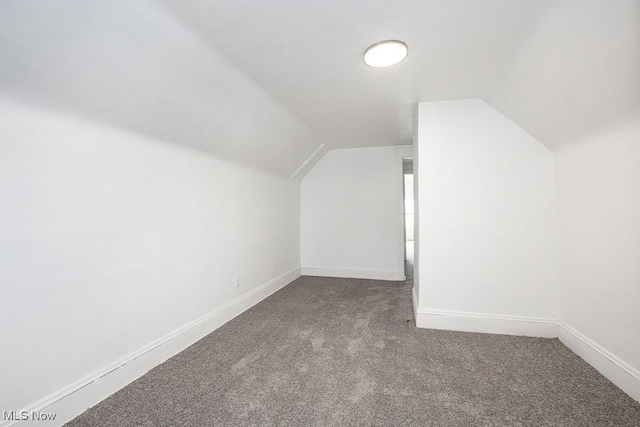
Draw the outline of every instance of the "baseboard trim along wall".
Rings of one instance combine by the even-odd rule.
[[[498,315],[478,313],[435,310],[420,308],[416,309],[416,326],[421,328],[460,331],[538,337],[553,338],[558,336],[556,319],[503,315]]]
[[[538,318],[436,310],[418,308],[415,288],[412,296],[417,327],[425,328],[469,332],[474,332],[551,338],[558,338],[565,345],[632,398],[640,403],[640,371],[631,366],[570,326],[554,319]]]
[[[397,271],[393,270],[370,270],[350,269],[321,267],[302,267],[301,271],[303,276],[313,276],[328,277],[345,278],[368,279],[394,281],[404,281],[405,277],[404,270]]]
[[[293,281],[302,275],[314,276],[347,277],[384,280],[402,280],[397,272],[374,272],[370,271],[309,268],[296,268],[279,276],[205,315],[72,384],[26,407],[21,411],[57,414],[55,420],[37,421],[37,425],[62,425],[140,377],[152,369],[178,353]],[[554,319],[424,309],[418,307],[415,287],[412,292],[413,307],[417,327],[435,329],[552,338],[558,337],[560,341],[634,399],[640,402],[640,372],[570,326]],[[15,425],[26,426],[35,421],[0,421],[0,427],[7,427]],[[337,270],[345,275],[336,275]]]
[[[418,326],[418,300],[417,287],[414,285],[412,289],[412,303],[413,309],[414,319],[416,323],[416,326]]]
[[[640,371],[631,366],[567,324],[560,322],[558,324],[558,336],[560,341],[597,370],[614,384],[625,392],[636,401],[640,402]]]
[[[244,294],[228,303],[176,330],[74,383],[30,405],[22,410],[30,414],[34,411],[40,413],[56,413],[55,421],[37,421],[37,425],[57,426],[62,425],[140,377],[152,369],[201,339],[210,333],[301,276],[300,268],[295,268]],[[34,421],[9,421],[4,423],[0,422],[0,427],[6,427],[14,425],[25,426]]]

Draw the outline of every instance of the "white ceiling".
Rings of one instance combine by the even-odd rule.
[[[162,139],[209,150],[221,156],[288,177],[322,142],[329,148],[406,144],[411,142],[411,115],[416,102],[481,97],[551,148],[640,115],[640,0],[481,0],[406,0],[397,2],[374,0],[269,0],[150,0],[101,2],[81,0],[5,0],[0,3],[0,92],[22,101],[67,112]],[[362,63],[362,52],[371,44],[386,39],[401,39],[409,45],[410,55],[402,64],[386,69],[372,69]]]
[[[227,58],[329,142],[331,146],[346,147],[410,143],[412,110],[417,101],[481,97],[503,70],[530,26],[547,8],[544,3],[525,1],[441,1],[409,0],[400,2],[361,0],[290,1],[278,0],[265,2],[228,0],[179,2],[162,0],[164,5],[215,50]],[[362,54],[369,45],[385,39],[401,39],[409,45],[410,53],[406,61],[390,69],[373,69],[363,63]]]
[[[405,0],[401,1],[343,0],[304,1],[278,0],[259,2],[252,0],[199,0],[184,2],[161,0],[171,11],[209,45],[228,59],[334,146],[390,145],[410,142],[410,118],[413,105],[419,101],[481,97],[509,116],[544,143],[552,147],[588,129],[640,112],[640,2],[636,0],[561,1],[497,0]],[[410,56],[404,63],[389,69],[372,69],[363,64],[360,56],[368,45],[386,39],[401,39],[410,45]]]

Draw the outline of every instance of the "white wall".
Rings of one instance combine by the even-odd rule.
[[[417,320],[417,313],[419,298],[420,268],[420,242],[419,238],[420,234],[420,206],[419,202],[420,180],[420,150],[419,143],[420,127],[419,104],[414,109],[412,118],[413,124],[412,146],[413,156],[413,164],[414,216],[414,283],[412,295],[414,314]]]
[[[3,100],[0,104],[0,283],[2,306],[0,313],[0,410],[20,410],[124,358],[160,338],[217,309],[285,273],[295,274],[299,266],[299,184],[212,157],[201,151],[162,142],[72,118],[40,111]],[[234,287],[234,275],[240,276],[240,287]]]
[[[556,336],[555,321],[557,317],[557,281],[553,168],[552,152],[480,99],[457,100],[419,104],[418,164],[419,244],[419,282],[418,325],[428,327],[533,335]]]
[[[400,280],[404,280],[404,241],[402,197],[402,156],[411,156],[411,147],[384,147],[334,150],[328,151],[301,182],[301,262],[304,274]]]
[[[413,174],[404,174],[404,190],[405,188],[404,197],[405,201],[404,205],[405,213],[405,240],[413,242],[415,239],[414,227],[415,219],[415,204],[414,197]]]
[[[640,121],[636,120],[581,142],[561,146],[555,150],[559,233],[560,319],[562,330],[581,338],[575,344],[585,344],[597,348],[602,356],[592,355],[591,362],[631,395],[640,401]],[[624,373],[609,369],[607,358],[622,366],[635,378],[624,378]],[[574,349],[589,361],[589,348],[583,345]]]

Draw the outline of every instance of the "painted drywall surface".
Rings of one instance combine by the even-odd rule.
[[[93,2],[77,0],[3,0],[0,4],[0,88],[38,105],[47,105],[174,142],[214,151],[218,155],[289,177],[323,141],[331,148],[408,143],[411,135],[411,109],[416,102],[480,96],[548,146],[568,142],[629,117],[640,109],[640,5],[637,0],[567,0],[559,1],[459,0],[454,2],[406,0],[400,9],[394,2],[377,2],[375,9],[367,2],[300,2],[280,1],[249,5],[233,0],[199,1],[152,0]],[[358,58],[367,46],[392,34],[410,44],[411,55],[399,66],[383,70],[369,68]],[[310,128],[325,138],[316,142]],[[221,137],[213,143],[211,134]]]
[[[618,125],[635,117],[640,109],[640,14],[640,2],[633,0],[602,1],[598,0],[564,0],[537,3],[541,7],[535,15],[529,14],[531,21],[519,29],[515,38],[518,42],[510,52],[509,58],[493,77],[494,81],[481,92],[485,100],[550,148],[581,140],[613,125]]]
[[[481,97],[549,147],[563,143],[634,115],[640,105],[640,3],[636,0],[561,0],[557,1],[465,0],[404,0],[399,6],[397,2],[379,2],[328,0],[320,2],[273,1],[252,5],[250,14],[246,3],[233,0],[200,1],[159,0],[203,38],[330,141],[333,148],[409,143],[412,106],[418,102]],[[391,37],[408,42],[411,54],[395,68],[371,70],[358,57],[370,44]]]
[[[0,92],[35,106],[66,112],[157,139],[184,145],[209,152],[219,157],[288,178],[321,143],[305,125],[261,88],[195,35],[154,1],[144,0],[133,2],[122,0],[103,2],[27,0],[0,1],[0,50],[2,57],[0,76]]]
[[[402,161],[394,147],[330,150],[301,181],[301,266],[307,268],[369,272],[378,272],[402,276],[404,269],[398,251],[402,251],[403,230],[397,226],[402,220]]]
[[[416,105],[413,112],[413,138],[412,142],[413,158],[413,172],[414,176],[413,180],[414,202],[414,282],[412,300],[414,307],[414,314],[418,307],[419,303],[419,294],[420,270],[419,266],[420,258],[420,212],[419,193],[420,177],[419,134],[420,125],[419,114],[419,105]]]
[[[218,159],[199,151],[142,137],[75,119],[0,101],[0,289],[3,306],[0,312],[0,409],[17,411],[204,315],[299,265],[299,184]],[[240,287],[234,287],[234,275],[240,276]]]
[[[413,242],[415,239],[414,225],[415,221],[414,215],[415,211],[414,190],[413,185],[413,174],[404,174],[405,202],[404,206],[405,212],[405,239],[408,241]]]
[[[559,235],[560,321],[573,328],[640,372],[640,267],[640,120],[636,120],[579,143],[563,145],[555,150]]]
[[[553,157],[550,151],[480,99],[464,100],[419,104],[418,166],[419,234],[419,305],[420,309],[557,319],[557,273],[555,243],[555,224],[553,168]]]

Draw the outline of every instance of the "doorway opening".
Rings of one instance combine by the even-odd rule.
[[[403,184],[404,228],[404,243],[405,255],[404,259],[405,267],[405,275],[407,281],[413,281],[414,263],[414,248],[415,234],[414,227],[415,219],[414,186],[413,157],[407,157],[403,159]]]

